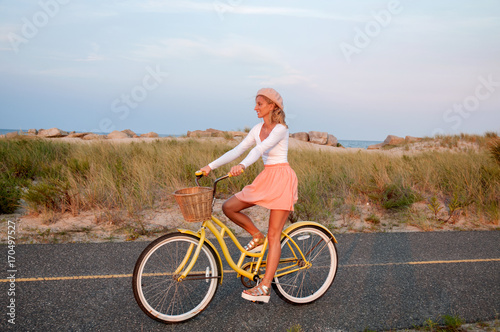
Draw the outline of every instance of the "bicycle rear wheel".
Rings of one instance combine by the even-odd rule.
[[[185,321],[199,314],[211,301],[217,291],[222,268],[212,248],[204,242],[196,263],[191,271],[183,281],[177,281],[179,274],[174,274],[186,255],[190,246],[194,246],[192,249],[191,258],[198,245],[200,239],[192,235],[179,233],[172,233],[160,237],[147,246],[140,256],[135,266],[133,277],[133,286],[134,296],[140,308],[151,318],[166,323],[171,323]],[[185,266],[190,263],[190,257]]]
[[[305,304],[310,303],[318,299],[325,294],[333,282],[336,274],[338,262],[337,253],[334,241],[331,234],[322,228],[314,225],[304,225],[292,231],[288,236],[295,242],[302,252],[305,258],[304,262],[296,246],[292,243],[288,237],[284,237],[281,242],[282,251],[278,270],[288,267],[292,269],[304,266],[310,262],[310,267],[278,277],[274,278],[273,288],[280,298],[292,304]]]

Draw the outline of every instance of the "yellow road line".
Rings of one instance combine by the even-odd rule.
[[[458,263],[468,263],[483,262],[500,261],[500,258],[494,258],[492,259],[478,259],[472,260],[474,259],[468,260],[459,260],[439,261],[433,261],[413,262],[409,262],[408,264],[414,265],[429,264],[439,264]]]
[[[490,259],[478,259],[456,260],[425,261],[408,262],[386,263],[362,264],[349,264],[338,266],[341,267],[359,267],[382,266],[407,265],[415,265],[438,264],[448,264],[467,263],[490,262],[496,262],[500,261],[500,258],[492,258]],[[49,281],[72,280],[99,279],[122,278],[128,278],[132,277],[132,274],[116,274],[112,275],[98,275],[76,276],[47,277],[21,278],[16,278],[15,282]],[[10,279],[0,279],[0,282],[9,283],[14,281]],[[237,273],[233,270],[224,270],[223,272],[226,274]]]
[[[113,275],[98,275],[76,276],[72,276],[50,277],[44,277],[22,278],[15,278],[15,282],[21,282],[44,281],[49,281],[72,280],[96,279],[124,278],[129,278],[133,276],[132,274],[117,274]],[[237,273],[233,270],[225,270],[223,271],[225,274],[230,273]],[[0,282],[11,282],[14,280],[8,279],[0,279]],[[167,275],[167,273],[156,273],[150,275]]]
[[[383,263],[363,264],[351,264],[343,265],[340,267],[359,267],[378,266],[382,266],[405,265],[415,265],[438,264],[446,264],[467,263],[490,262],[500,261],[500,258],[493,258],[491,259],[479,259],[457,260],[451,260],[429,261],[406,262],[387,263]]]
[[[123,278],[132,277],[132,274],[118,274],[116,275],[99,275],[77,276],[72,276],[50,277],[45,277],[23,278],[17,278],[16,277],[15,282],[19,282],[40,281],[44,281],[67,280],[71,280],[94,279],[102,279],[119,278]],[[10,282],[13,280],[9,279],[0,279],[0,282]]]

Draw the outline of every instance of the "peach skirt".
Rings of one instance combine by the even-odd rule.
[[[293,211],[296,202],[298,198],[298,181],[295,173],[288,163],[280,163],[282,164],[266,165],[264,169],[255,179],[252,184],[245,186],[242,191],[235,194],[236,198],[240,201],[265,207],[269,209]]]

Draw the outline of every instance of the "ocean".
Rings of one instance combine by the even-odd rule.
[[[382,141],[374,141],[354,140],[341,140],[339,139],[338,141],[342,146],[350,148],[361,148],[366,149],[368,146],[384,142]]]
[[[338,142],[343,146],[347,148],[361,148],[365,149],[369,146],[375,144],[381,143],[383,141],[375,141],[353,140],[343,140],[339,139]],[[19,129],[0,129],[0,135],[15,131],[19,131]],[[180,136],[178,135],[159,134],[160,137],[176,136]],[[22,130],[26,132],[28,130]],[[105,134],[103,133],[98,133],[101,134]]]

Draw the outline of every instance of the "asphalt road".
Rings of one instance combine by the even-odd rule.
[[[243,300],[240,294],[243,287],[234,274],[227,274],[214,299],[205,311],[188,322],[172,325],[164,325],[148,318],[137,306],[131,288],[131,274],[136,260],[147,242],[83,244],[21,245],[15,247],[16,283],[6,282],[9,275],[7,262],[8,246],[1,245],[4,268],[0,277],[0,306],[3,310],[0,325],[1,331],[248,331],[286,331],[299,323],[304,331],[341,331],[386,330],[421,325],[428,319],[438,320],[440,315],[457,315],[469,322],[493,320],[500,311],[500,231],[484,232],[379,233],[338,235],[339,269],[334,283],[326,295],[315,303],[304,306],[294,306],[286,303],[272,293],[270,304],[256,304]],[[8,322],[9,304],[13,298],[15,302],[15,325]],[[8,294],[14,285],[15,295]],[[53,278],[46,281],[35,278]]]

